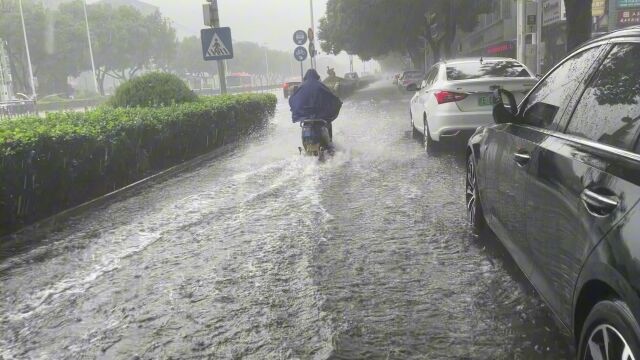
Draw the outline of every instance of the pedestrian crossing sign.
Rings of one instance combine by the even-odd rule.
[[[204,60],[216,60],[233,59],[233,48],[232,44],[231,31],[229,27],[221,27],[219,28],[209,28],[201,30],[201,36],[202,48]]]

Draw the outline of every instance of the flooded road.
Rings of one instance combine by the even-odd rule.
[[[385,83],[377,83],[348,99],[333,129],[339,152],[325,164],[298,155],[299,127],[290,123],[288,107],[282,98],[270,127],[223,155],[209,158],[167,180],[151,182],[122,198],[86,212],[52,229],[41,246],[15,253],[5,247],[0,265],[0,355],[4,358],[86,358],[113,359],[179,358],[320,359],[493,359],[571,359],[571,343],[494,237],[473,238],[466,223],[464,201],[464,157],[452,150],[429,156],[410,134],[407,97]]]

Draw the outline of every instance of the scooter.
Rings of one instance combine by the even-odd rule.
[[[313,120],[305,120],[300,123],[302,134],[302,141],[303,147],[298,147],[300,154],[304,153],[309,156],[317,156],[321,159],[323,159],[326,153],[331,151],[332,147],[332,142],[329,133],[326,120],[315,119]]]

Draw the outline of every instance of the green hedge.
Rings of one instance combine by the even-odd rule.
[[[175,75],[169,73],[153,72],[128,80],[117,88],[114,95],[110,98],[107,104],[114,107],[151,107],[166,106],[196,101],[198,96],[192,91],[188,87],[184,81]]]
[[[265,122],[275,112],[276,98],[273,94],[245,94],[241,95],[200,98],[195,102],[160,108],[102,108],[83,113],[78,112],[50,113],[45,118],[25,117],[0,122],[0,233],[8,233],[20,227],[107,193],[235,140]]]

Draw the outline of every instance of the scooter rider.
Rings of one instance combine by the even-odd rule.
[[[330,139],[332,139],[332,121],[336,119],[342,106],[341,100],[324,84],[320,81],[320,77],[315,69],[309,69],[303,78],[303,82],[295,92],[289,97],[289,104],[291,109],[293,122],[318,119],[325,120],[329,134]]]

